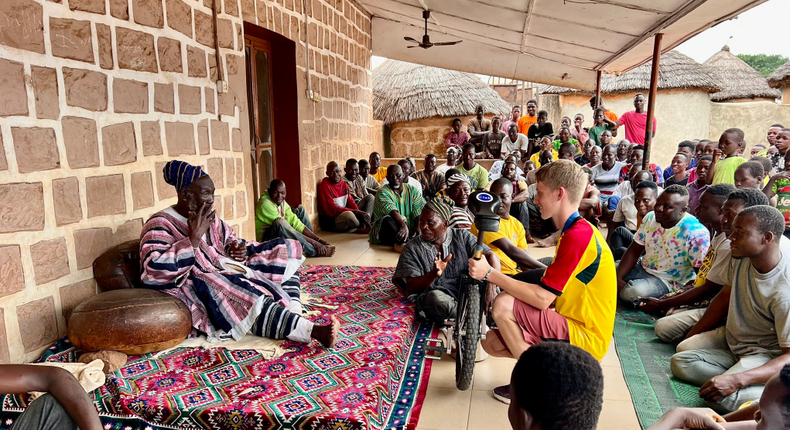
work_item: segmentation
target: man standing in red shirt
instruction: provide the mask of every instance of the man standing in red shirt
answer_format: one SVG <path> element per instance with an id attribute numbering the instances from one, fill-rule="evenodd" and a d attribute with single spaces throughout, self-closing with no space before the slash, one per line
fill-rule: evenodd
<path id="1" fill-rule="evenodd" d="M 618 126 L 625 125 L 625 138 L 631 142 L 640 145 L 644 145 L 645 141 L 645 133 L 647 121 L 647 115 L 645 109 L 646 99 L 643 93 L 637 93 L 634 98 L 634 103 L 635 111 L 630 111 L 623 114 L 616 122 Z M 654 116 L 652 127 L 652 137 L 654 137 L 656 129 L 656 121 Z"/>
<path id="2" fill-rule="evenodd" d="M 360 210 L 354 201 L 347 183 L 343 180 L 339 165 L 332 161 L 327 164 L 326 173 L 327 177 L 323 179 L 318 188 L 319 224 L 323 230 L 342 232 L 348 231 L 366 233 L 370 230 L 371 223 L 370 218 L 365 212 Z"/>

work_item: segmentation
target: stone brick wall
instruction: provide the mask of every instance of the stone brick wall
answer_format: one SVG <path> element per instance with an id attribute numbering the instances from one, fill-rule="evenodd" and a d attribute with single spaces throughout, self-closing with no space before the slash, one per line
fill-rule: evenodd
<path id="1" fill-rule="evenodd" d="M 391 141 L 390 158 L 400 158 L 411 156 L 422 159 L 427 153 L 433 153 L 443 159 L 446 150 L 444 142 L 447 134 L 452 130 L 451 125 L 454 117 L 436 117 L 406 122 L 396 123 L 390 126 L 390 137 Z M 460 116 L 462 123 L 461 131 L 465 131 L 468 120 L 474 117 L 474 115 Z M 494 114 L 485 114 L 486 118 L 491 119 Z"/>
<path id="2" fill-rule="evenodd" d="M 297 41 L 299 117 L 303 199 L 315 217 L 314 193 L 327 161 L 367 154 L 372 146 L 370 19 L 356 4 L 347 0 L 330 1 L 308 0 L 304 5 L 310 18 L 312 87 L 323 99 L 319 102 L 306 100 L 305 31 L 302 0 L 222 0 L 218 6 L 219 70 L 214 45 L 213 0 L 1 0 L 0 5 L 0 281 L 0 362 L 23 362 L 37 357 L 45 346 L 66 333 L 67 315 L 77 304 L 97 291 L 90 266 L 95 257 L 115 244 L 139 237 L 143 222 L 155 212 L 175 203 L 175 190 L 164 182 L 161 173 L 165 161 L 176 158 L 205 166 L 217 186 L 215 209 L 244 237 L 254 236 L 252 185 L 248 149 L 249 137 L 243 50 L 243 21 L 248 21 Z M 231 92 L 218 94 L 216 84 L 223 71 Z"/>
<path id="3" fill-rule="evenodd" d="M 330 161 L 344 162 L 348 158 L 367 157 L 373 150 L 374 131 L 372 108 L 372 86 L 370 17 L 354 0 L 280 0 L 274 1 L 240 0 L 243 19 L 284 36 L 296 43 L 297 74 L 302 201 L 317 227 L 316 185 L 324 178 L 326 164 Z M 322 98 L 319 102 L 306 99 L 305 33 L 309 34 L 309 58 L 312 90 Z M 309 32 L 304 27 L 303 6 L 309 21 Z"/>

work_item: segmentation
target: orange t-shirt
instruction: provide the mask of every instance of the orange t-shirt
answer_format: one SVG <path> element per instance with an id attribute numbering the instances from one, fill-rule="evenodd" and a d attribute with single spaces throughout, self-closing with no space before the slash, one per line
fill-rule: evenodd
<path id="1" fill-rule="evenodd" d="M 614 122 L 617 122 L 618 118 L 618 114 L 617 116 L 613 111 L 607 109 L 604 113 L 607 118 Z"/>
<path id="2" fill-rule="evenodd" d="M 523 116 L 518 120 L 518 126 L 519 132 L 527 136 L 529 128 L 532 124 L 537 124 L 537 116 Z"/>

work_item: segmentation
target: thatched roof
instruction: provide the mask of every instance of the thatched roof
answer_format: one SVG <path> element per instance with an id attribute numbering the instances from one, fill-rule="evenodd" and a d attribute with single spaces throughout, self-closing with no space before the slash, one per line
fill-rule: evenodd
<path id="1" fill-rule="evenodd" d="M 711 95 L 711 101 L 722 101 L 745 98 L 767 98 L 774 99 L 782 97 L 780 91 L 770 87 L 766 79 L 757 71 L 735 55 L 731 53 L 729 47 L 725 45 L 722 49 L 703 63 L 722 86 L 722 91 Z"/>
<path id="2" fill-rule="evenodd" d="M 771 87 L 777 88 L 781 88 L 786 85 L 790 85 L 790 60 L 775 70 L 768 78 L 768 82 Z"/>
<path id="3" fill-rule="evenodd" d="M 487 113 L 503 114 L 510 111 L 510 105 L 476 75 L 472 74 L 393 60 L 387 60 L 373 71 L 373 100 L 374 118 L 389 124 L 439 116 L 448 117 L 452 116 L 473 115 L 477 106 L 482 104 Z"/>
<path id="4" fill-rule="evenodd" d="M 673 50 L 662 55 L 660 60 L 658 89 L 698 89 L 709 92 L 717 92 L 722 88 L 704 67 L 689 57 L 677 51 Z M 649 91 L 652 60 L 619 76 L 603 75 L 601 81 L 601 89 L 604 94 L 626 93 L 636 91 Z M 579 90 L 556 86 L 543 86 L 538 92 L 545 94 L 592 94 L 592 92 Z"/>

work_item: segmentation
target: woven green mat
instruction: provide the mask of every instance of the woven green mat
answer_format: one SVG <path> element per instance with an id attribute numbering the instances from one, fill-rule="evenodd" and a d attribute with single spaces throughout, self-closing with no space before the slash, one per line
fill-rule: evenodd
<path id="1" fill-rule="evenodd" d="M 630 392 L 640 424 L 644 428 L 650 426 L 669 410 L 678 407 L 699 407 L 706 406 L 698 394 L 699 388 L 676 379 L 672 374 L 670 368 L 670 360 L 675 351 L 675 346 L 663 342 L 657 338 L 654 332 L 655 318 L 640 311 L 617 309 L 614 332 L 615 348 L 620 361 L 625 380 Z"/>

